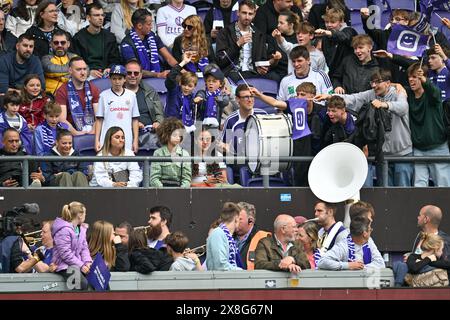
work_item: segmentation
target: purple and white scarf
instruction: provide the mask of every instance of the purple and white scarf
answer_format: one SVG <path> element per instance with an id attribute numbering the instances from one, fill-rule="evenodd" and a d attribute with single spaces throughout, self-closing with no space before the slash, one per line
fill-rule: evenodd
<path id="1" fill-rule="evenodd" d="M 236 266 L 241 267 L 238 263 L 239 260 L 240 262 L 239 255 L 239 251 L 236 245 L 236 243 L 233 237 L 228 229 L 225 225 L 226 224 L 221 223 L 218 228 L 221 228 L 225 234 L 228 240 L 229 250 L 229 263 L 232 265 Z"/>
<path id="2" fill-rule="evenodd" d="M 203 57 L 197 63 L 191 62 L 190 62 L 184 66 L 187 70 L 192 72 L 195 73 L 199 70 L 203 73 L 205 68 L 209 63 L 209 59 L 207 57 Z"/>
<path id="3" fill-rule="evenodd" d="M 73 122 L 78 132 L 79 131 L 83 131 L 86 126 L 93 126 L 95 117 L 93 108 L 92 103 L 92 96 L 89 83 L 87 80 L 84 84 L 85 96 L 85 109 L 83 113 L 82 105 L 79 96 L 71 79 L 67 84 L 68 100 L 69 108 L 72 116 Z"/>
<path id="4" fill-rule="evenodd" d="M 55 128 L 51 127 L 46 120 L 42 124 L 42 143 L 44 147 L 44 151 L 46 152 L 51 150 L 55 144 L 56 138 L 57 129 L 68 129 L 68 128 L 67 124 L 59 122 L 56 126 Z"/>
<path id="5" fill-rule="evenodd" d="M 203 123 L 203 125 L 210 125 L 214 127 L 218 127 L 219 125 L 217 118 L 217 107 L 215 98 L 221 93 L 221 89 L 218 89 L 213 92 L 206 91 L 206 106 L 204 118 Z"/>
<path id="6" fill-rule="evenodd" d="M 146 47 L 135 31 L 134 26 L 129 33 L 132 40 L 136 48 L 139 60 L 141 64 L 143 70 L 154 72 L 160 72 L 161 70 L 159 60 L 158 50 L 154 33 L 150 32 L 146 37 L 147 44 L 150 49 L 150 60 L 149 58 L 148 51 Z"/>
<path id="7" fill-rule="evenodd" d="M 195 131 L 195 119 L 194 108 L 192 108 L 192 98 L 193 98 L 192 94 L 186 96 L 181 93 L 181 102 L 182 100 L 181 109 L 182 121 L 187 133 L 189 133 Z"/>
<path id="8" fill-rule="evenodd" d="M 350 262 L 354 262 L 356 258 L 355 255 L 355 244 L 350 234 L 349 234 L 347 238 L 347 243 L 349 252 L 349 256 L 348 261 Z M 363 261 L 365 265 L 370 264 L 372 260 L 372 256 L 370 248 L 367 241 L 366 245 L 365 243 L 362 248 L 363 252 Z"/>

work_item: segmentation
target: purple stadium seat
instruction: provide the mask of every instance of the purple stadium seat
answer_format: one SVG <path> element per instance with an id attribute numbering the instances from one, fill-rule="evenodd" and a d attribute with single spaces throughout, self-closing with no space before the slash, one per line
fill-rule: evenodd
<path id="1" fill-rule="evenodd" d="M 233 174 L 234 176 L 233 169 L 231 167 L 227 166 L 226 171 L 227 169 L 227 180 L 229 184 L 233 184 L 235 183 L 234 181 L 234 177 Z"/>
<path id="2" fill-rule="evenodd" d="M 345 0 L 346 7 L 351 10 L 358 10 L 361 8 L 367 7 L 367 0 Z"/>
<path id="3" fill-rule="evenodd" d="M 245 187 L 259 187 L 263 186 L 263 177 L 261 176 L 256 177 L 252 177 L 247 167 L 245 166 L 244 166 L 239 169 L 240 175 L 240 181 L 242 186 Z M 270 176 L 269 179 L 269 186 L 272 187 L 284 187 L 288 186 L 283 179 L 277 176 Z"/>
<path id="4" fill-rule="evenodd" d="M 409 0 L 387 0 L 390 5 L 391 9 L 403 9 L 412 11 L 416 11 L 416 5 L 415 1 Z"/>
<path id="5" fill-rule="evenodd" d="M 352 10 L 350 11 L 351 27 L 356 30 L 358 34 L 365 34 L 365 32 L 362 23 L 360 12 L 359 10 Z"/>
<path id="6" fill-rule="evenodd" d="M 278 93 L 278 84 L 276 81 L 268 79 L 254 78 L 245 79 L 249 85 L 252 85 L 264 94 L 276 97 Z M 245 84 L 243 80 L 237 81 L 237 85 L 241 84 Z"/>
<path id="7" fill-rule="evenodd" d="M 105 78 L 100 78 L 98 79 L 94 79 L 90 81 L 93 84 L 98 88 L 101 93 L 103 90 L 111 88 L 111 82 L 109 78 L 103 79 Z"/>
<path id="8" fill-rule="evenodd" d="M 165 85 L 165 79 L 161 78 L 146 78 L 142 80 L 145 83 L 155 89 L 156 92 L 161 93 L 167 93 L 167 89 Z"/>
<path id="9" fill-rule="evenodd" d="M 82 135 L 74 136 L 73 139 L 73 148 L 81 153 L 80 154 L 80 155 L 85 156 L 94 156 L 98 153 L 95 150 L 95 135 L 93 134 L 85 134 L 87 135 Z"/>

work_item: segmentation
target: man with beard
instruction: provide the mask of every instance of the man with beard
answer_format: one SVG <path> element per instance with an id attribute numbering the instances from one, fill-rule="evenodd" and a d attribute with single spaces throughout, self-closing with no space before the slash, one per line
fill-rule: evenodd
<path id="1" fill-rule="evenodd" d="M 42 58 L 42 66 L 44 71 L 46 84 L 46 91 L 50 93 L 54 94 L 58 88 L 69 80 L 68 73 L 69 75 L 69 62 L 72 57 L 77 56 L 73 53 L 67 51 L 70 45 L 69 36 L 65 31 L 57 30 L 53 35 L 50 45 L 52 49 L 52 54 L 46 55 Z"/>
<path id="2" fill-rule="evenodd" d="M 149 222 L 148 220 L 149 227 L 147 231 L 148 243 L 149 248 L 159 249 L 165 246 L 164 240 L 168 234 L 170 234 L 169 228 L 171 224 L 172 220 L 172 214 L 169 208 L 164 206 L 156 206 L 150 209 L 149 218 Z"/>
<path id="3" fill-rule="evenodd" d="M 34 45 L 34 40 L 32 36 L 22 34 L 19 38 L 16 47 L 16 51 L 10 52 L 1 56 L 0 59 L 0 94 L 4 94 L 8 91 L 13 90 L 20 92 L 19 89 L 23 86 L 23 82 L 26 75 L 33 74 L 38 74 L 42 84 L 42 88 L 45 89 L 45 81 L 41 63 L 38 57 L 33 55 Z"/>
<path id="4" fill-rule="evenodd" d="M 439 229 L 439 226 L 442 219 L 442 210 L 438 207 L 434 205 L 426 205 L 420 209 L 417 219 L 417 226 L 420 230 L 416 237 L 412 248 L 412 252 L 404 254 L 403 258 L 403 262 L 395 262 L 393 266 L 396 287 L 404 285 L 404 278 L 408 271 L 408 267 L 406 263 L 407 258 L 411 253 L 422 254 L 421 243 L 422 245 L 422 233 L 432 234 L 436 234 L 444 240 L 444 247 L 442 256 L 445 257 L 445 260 L 450 260 L 450 237 L 446 233 Z"/>

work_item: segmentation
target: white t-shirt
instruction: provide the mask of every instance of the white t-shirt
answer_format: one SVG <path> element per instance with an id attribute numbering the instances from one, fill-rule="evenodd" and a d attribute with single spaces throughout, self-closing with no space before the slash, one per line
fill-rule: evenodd
<path id="1" fill-rule="evenodd" d="M 199 163 L 198 164 L 198 175 L 194 177 L 193 175 L 192 179 L 192 183 L 201 183 L 207 180 L 207 163 L 205 162 L 201 162 Z M 226 169 L 226 164 L 222 162 L 219 162 L 218 165 L 220 169 Z"/>
<path id="2" fill-rule="evenodd" d="M 132 119 L 140 117 L 135 93 L 125 88 L 124 91 L 120 96 L 113 92 L 112 89 L 108 89 L 101 92 L 99 99 L 98 109 L 95 117 L 103 118 L 103 124 L 101 129 L 100 144 L 103 146 L 105 134 L 110 127 L 117 126 L 122 128 L 125 136 L 125 149 L 132 149 L 133 136 L 132 129 Z"/>
<path id="3" fill-rule="evenodd" d="M 305 77 L 299 78 L 295 74 L 289 75 L 283 78 L 280 84 L 277 100 L 286 101 L 290 98 L 296 97 L 296 89 L 299 84 L 306 82 L 311 82 L 316 86 L 316 90 L 317 94 L 328 94 L 332 92 L 333 88 L 331 81 L 328 75 L 321 71 L 315 71 L 310 68 L 309 74 Z"/>
<path id="4" fill-rule="evenodd" d="M 171 47 L 175 39 L 178 35 L 182 34 L 183 30 L 182 24 L 185 18 L 191 15 L 197 15 L 195 7 L 188 5 L 184 5 L 179 9 L 169 4 L 158 9 L 157 14 L 156 20 L 157 24 L 157 32 L 162 41 L 166 46 Z"/>

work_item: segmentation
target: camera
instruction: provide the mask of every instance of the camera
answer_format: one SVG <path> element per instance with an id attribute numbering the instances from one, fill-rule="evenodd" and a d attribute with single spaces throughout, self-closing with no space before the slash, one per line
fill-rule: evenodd
<path id="1" fill-rule="evenodd" d="M 18 207 L 14 207 L 10 210 L 4 212 L 3 215 L 0 215 L 0 238 L 12 235 L 18 235 L 17 229 L 30 224 L 34 225 L 30 219 L 21 218 L 20 215 L 31 214 L 35 215 L 39 213 L 39 205 L 36 203 L 26 203 Z"/>

